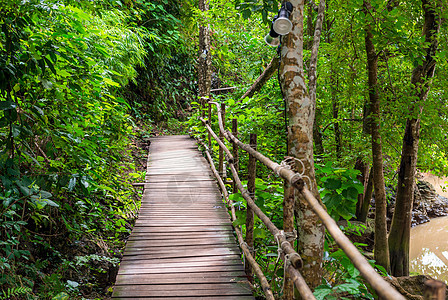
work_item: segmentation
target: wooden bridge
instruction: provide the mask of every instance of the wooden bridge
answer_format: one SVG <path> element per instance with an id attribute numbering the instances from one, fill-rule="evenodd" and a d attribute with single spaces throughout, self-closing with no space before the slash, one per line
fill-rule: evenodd
<path id="1" fill-rule="evenodd" d="M 208 164 L 198 150 L 195 141 L 187 136 L 165 136 L 151 139 L 146 180 L 141 208 L 137 222 L 127 244 L 123 259 L 118 274 L 112 299 L 186 299 L 254 299 L 244 271 L 240 251 L 236 243 L 230 218 Z"/>
<path id="2" fill-rule="evenodd" d="M 250 145 L 242 143 L 237 137 L 237 119 L 232 119 L 232 132 L 225 129 L 225 106 L 210 101 L 208 119 L 200 118 L 209 135 L 197 140 L 205 150 L 208 164 L 198 150 L 195 141 L 187 136 L 171 136 L 152 138 L 143 198 L 138 220 L 130 237 L 120 266 L 112 299 L 253 299 L 251 283 L 259 284 L 267 300 L 276 299 L 269 282 L 255 258 L 253 230 L 255 214 L 275 238 L 279 255 L 277 262 L 281 259 L 284 265 L 283 296 L 289 300 L 294 298 L 294 288 L 298 290 L 302 299 L 316 299 L 300 273 L 303 264 L 300 256 L 293 247 L 295 242 L 291 237 L 294 222 L 293 203 L 283 203 L 284 228 L 280 230 L 254 202 L 255 170 L 258 161 L 298 191 L 325 226 L 326 230 L 381 299 L 400 300 L 405 299 L 399 292 L 383 279 L 344 234 L 336 223 L 308 189 L 303 175 L 290 169 L 287 164 L 274 162 L 256 150 L 256 136 L 251 134 Z M 225 187 L 226 165 L 231 171 L 234 192 L 239 191 L 246 204 L 245 237 L 240 226 L 233 226 L 231 220 L 236 221 L 235 206 Z M 239 149 L 249 154 L 247 190 L 243 185 L 238 174 Z M 215 133 L 210 125 L 212 110 L 216 105 L 219 133 Z M 219 172 L 216 170 L 211 151 L 213 145 L 219 146 Z M 242 262 L 240 248 L 244 255 L 245 267 Z M 232 145 L 232 153 L 228 148 L 228 144 Z M 208 140 L 208 145 L 204 144 L 203 140 Z M 258 281 L 254 283 L 254 274 Z"/>

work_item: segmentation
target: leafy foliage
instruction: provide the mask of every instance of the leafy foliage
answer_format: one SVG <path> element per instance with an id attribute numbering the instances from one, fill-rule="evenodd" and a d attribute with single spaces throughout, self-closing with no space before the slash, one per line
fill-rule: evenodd
<path id="1" fill-rule="evenodd" d="M 355 216 L 356 206 L 358 199 L 358 195 L 364 193 L 364 186 L 358 181 L 356 177 L 360 172 L 357 170 L 341 168 L 336 168 L 332 167 L 332 162 L 328 162 L 325 166 L 316 165 L 316 176 L 318 179 L 318 184 L 321 188 L 320 193 L 322 200 L 326 207 L 329 214 L 337 221 L 342 217 L 343 219 L 349 220 Z"/>
<path id="2" fill-rule="evenodd" d="M 89 233 L 94 240 L 110 239 L 110 243 L 118 242 L 119 235 L 127 232 L 126 221 L 138 205 L 133 200 L 134 192 L 128 181 L 120 179 L 135 168 L 130 159 L 129 138 L 133 133 L 128 111 L 129 106 L 117 89 L 136 77 L 136 68 L 143 65 L 145 32 L 141 29 L 128 27 L 127 12 L 118 9 L 112 4 L 96 7 L 87 2 L 49 1 L 7 1 L 1 3 L 0 66 L 0 193 L 0 230 L 2 234 L 0 267 L 2 275 L 0 281 L 2 287 L 16 290 L 33 288 L 27 298 L 79 293 L 73 285 L 62 283 L 70 277 L 67 272 L 69 258 L 57 251 Z M 41 257 L 43 261 L 35 262 L 35 256 Z M 57 237 L 53 242 L 47 237 Z M 92 251 L 92 247 L 86 247 L 86 251 Z M 59 267 L 58 273 L 50 273 Z"/>

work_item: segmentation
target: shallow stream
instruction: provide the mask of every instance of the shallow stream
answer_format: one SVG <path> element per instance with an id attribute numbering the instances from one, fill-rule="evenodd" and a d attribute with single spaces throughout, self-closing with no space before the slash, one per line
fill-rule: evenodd
<path id="1" fill-rule="evenodd" d="M 443 281 L 448 284 L 448 217 L 433 218 L 427 223 L 419 225 L 411 229 L 410 254 L 410 272 L 415 274 L 415 273 L 428 275 L 436 279 Z"/>

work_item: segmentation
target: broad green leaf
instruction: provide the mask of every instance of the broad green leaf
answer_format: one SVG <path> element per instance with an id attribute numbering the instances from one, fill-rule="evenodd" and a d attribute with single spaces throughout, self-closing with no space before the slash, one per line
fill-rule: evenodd
<path id="1" fill-rule="evenodd" d="M 317 287 L 314 292 L 313 294 L 317 300 L 323 300 L 325 299 L 327 295 L 329 295 L 334 292 L 333 291 L 330 286 L 326 286 L 322 287 Z"/>
<path id="2" fill-rule="evenodd" d="M 357 201 L 358 195 L 358 190 L 354 187 L 348 187 L 348 188 L 343 190 L 342 192 L 342 196 L 348 199 L 353 201 Z"/>
<path id="3" fill-rule="evenodd" d="M 335 190 L 340 188 L 342 184 L 340 179 L 334 178 L 328 178 L 324 184 L 325 188 L 332 190 Z"/>
<path id="4" fill-rule="evenodd" d="M 58 69 L 57 72 L 58 75 L 65 78 L 73 75 L 63 69 Z"/>

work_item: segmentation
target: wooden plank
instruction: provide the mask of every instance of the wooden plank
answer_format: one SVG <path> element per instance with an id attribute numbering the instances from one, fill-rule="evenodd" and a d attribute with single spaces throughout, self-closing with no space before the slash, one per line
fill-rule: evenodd
<path id="1" fill-rule="evenodd" d="M 123 274 L 117 275 L 116 285 L 136 285 L 145 284 L 149 285 L 162 284 L 180 284 L 203 283 L 208 283 L 212 284 L 219 283 L 230 283 L 242 281 L 245 282 L 247 279 L 244 277 L 240 277 L 240 272 L 231 272 L 214 272 L 182 273 L 180 278 L 179 276 L 173 276 L 173 274 L 148 274 L 147 276 L 135 275 L 129 275 Z"/>
<path id="2" fill-rule="evenodd" d="M 167 233 L 153 233 L 150 235 L 144 232 L 135 232 L 133 231 L 132 235 L 128 239 L 128 241 L 137 240 L 188 240 L 202 238 L 210 239 L 210 243 L 213 243 L 214 239 L 228 239 L 235 238 L 233 234 L 228 232 L 226 233 L 196 233 L 179 233 L 175 232 Z"/>
<path id="3" fill-rule="evenodd" d="M 174 220 L 158 219 L 154 220 L 151 218 L 147 219 L 143 218 L 136 220 L 135 226 L 140 226 L 143 224 L 154 224 L 160 226 L 167 226 L 172 227 L 176 225 L 191 226 L 200 226 L 225 225 L 229 224 L 229 221 L 225 219 L 226 220 L 215 219 L 217 220 L 183 220 L 177 221 L 173 219 Z"/>
<path id="4" fill-rule="evenodd" d="M 142 297 L 180 297 L 213 296 L 225 296 L 229 295 L 236 296 L 250 296 L 253 292 L 248 288 L 244 288 L 238 284 L 227 284 L 227 286 L 214 289 L 212 285 L 210 285 L 209 289 L 190 289 L 168 290 L 153 290 L 151 285 L 138 285 L 130 287 L 126 286 L 118 286 L 114 288 L 115 297 L 129 298 Z M 177 285 L 169 285 L 169 287 L 174 287 Z M 195 285 L 188 285 L 192 287 Z"/>
<path id="5" fill-rule="evenodd" d="M 127 247 L 134 247 L 141 248 L 150 245 L 150 247 L 177 247 L 207 245 L 213 244 L 213 246 L 230 244 L 233 245 L 235 244 L 235 239 L 228 238 L 230 239 L 215 239 L 212 241 L 208 239 L 183 240 L 132 240 L 127 242 Z"/>
<path id="6" fill-rule="evenodd" d="M 205 296 L 194 296 L 194 300 L 253 300 L 256 299 L 252 296 L 244 296 L 240 295 L 234 296 L 220 296 L 216 295 L 211 297 Z M 131 299 L 136 300 L 145 300 L 149 299 L 154 300 L 165 300 L 168 298 L 164 297 L 149 297 L 151 298 L 145 297 L 134 297 Z M 169 297 L 169 300 L 182 300 L 191 299 L 193 298 L 179 297 Z M 114 299 L 125 299 L 127 298 L 113 297 L 111 298 Z"/>
<path id="7" fill-rule="evenodd" d="M 239 248 L 214 248 L 197 250 L 197 249 L 186 251 L 156 251 L 153 249 L 144 248 L 146 249 L 137 250 L 131 249 L 126 249 L 123 255 L 126 256 L 137 256 L 146 255 L 146 257 L 150 259 L 153 258 L 174 258 L 202 256 L 212 256 L 223 255 L 236 254 L 240 254 Z"/>
<path id="8" fill-rule="evenodd" d="M 183 268 L 190 267 L 206 267 L 227 266 L 231 266 L 242 265 L 242 261 L 238 258 L 239 259 L 227 260 L 223 260 L 205 261 L 181 262 L 183 261 L 177 262 L 173 262 L 169 263 L 165 262 L 160 262 L 160 260 L 150 260 L 142 261 L 137 264 L 133 261 L 126 261 L 121 263 L 120 268 L 129 269 L 134 268 L 157 269 Z"/>
<path id="9" fill-rule="evenodd" d="M 214 232 L 221 231 L 233 231 L 233 229 L 231 225 L 210 226 L 200 226 L 202 225 L 196 226 L 162 226 L 155 224 L 154 225 L 150 224 L 147 224 L 143 225 L 143 224 L 140 226 L 135 226 L 138 227 L 144 227 L 148 228 L 147 231 L 158 232 L 168 232 L 172 231 L 179 232 L 204 232 L 210 231 Z"/>
<path id="10" fill-rule="evenodd" d="M 184 267 L 162 268 L 149 268 L 139 267 L 139 264 L 135 264 L 127 266 L 129 265 L 120 266 L 118 273 L 119 274 L 166 274 L 170 273 L 171 274 L 191 272 L 210 272 L 233 271 L 239 271 L 244 272 L 244 267 L 242 264 L 238 265 L 231 265 L 209 266 L 194 266 Z M 173 275 L 174 278 L 177 275 Z"/>
<path id="11" fill-rule="evenodd" d="M 212 250 L 217 252 L 220 251 L 224 252 L 229 251 L 237 251 L 240 249 L 234 244 L 226 244 L 225 246 L 221 245 L 190 245 L 181 247 L 175 246 L 156 247 L 149 245 L 143 245 L 139 247 L 131 247 L 124 253 L 130 255 L 130 253 L 135 253 L 150 252 L 151 254 L 172 253 L 177 253 L 182 254 L 190 252 L 192 253 L 196 251 L 197 255 L 207 251 L 209 252 Z"/>
<path id="12" fill-rule="evenodd" d="M 235 253 L 233 254 L 221 254 L 205 256 L 185 256 L 180 259 L 179 257 L 155 257 L 152 255 L 145 255 L 145 254 L 137 256 L 124 256 L 122 260 L 122 261 L 135 260 L 146 260 L 151 261 L 170 262 L 181 261 L 185 262 L 196 261 L 203 261 L 226 260 L 231 258 L 240 257 L 241 257 L 240 253 Z"/>
<path id="13" fill-rule="evenodd" d="M 227 283 L 217 283 L 213 284 L 207 283 L 187 284 L 167 285 L 160 285 L 154 284 L 149 286 L 145 286 L 141 285 L 135 286 L 124 285 L 124 286 L 117 287 L 117 290 L 122 293 L 126 293 L 127 292 L 132 293 L 137 290 L 142 291 L 156 292 L 163 291 L 161 292 L 170 291 L 176 291 L 183 290 L 181 291 L 202 290 L 234 290 L 237 295 L 252 294 L 250 289 L 248 289 L 246 282 L 242 283 L 234 282 Z"/>

